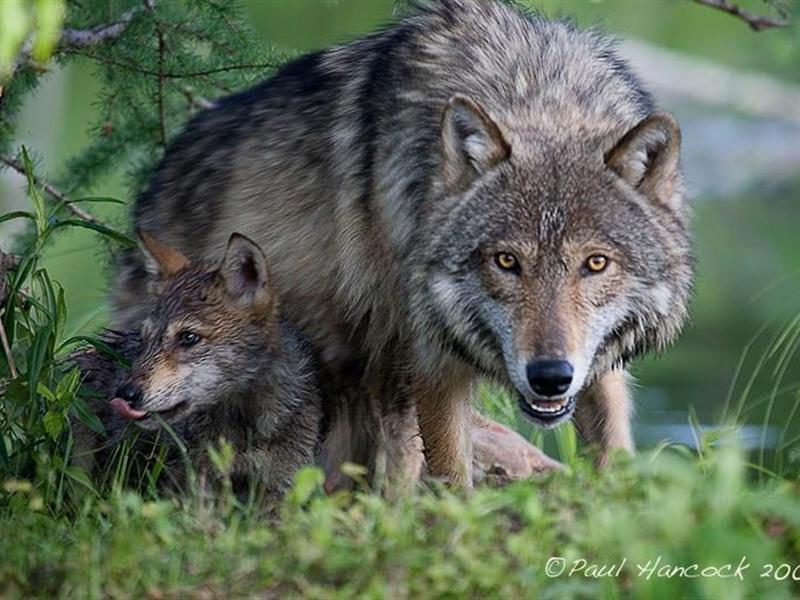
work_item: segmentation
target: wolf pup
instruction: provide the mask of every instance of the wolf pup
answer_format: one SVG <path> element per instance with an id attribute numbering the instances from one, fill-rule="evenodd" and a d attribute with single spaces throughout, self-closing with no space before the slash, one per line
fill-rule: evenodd
<path id="1" fill-rule="evenodd" d="M 86 385 L 106 393 L 99 410 L 114 443 L 128 422 L 146 431 L 156 431 L 164 421 L 185 441 L 191 463 L 199 470 L 213 475 L 206 458 L 207 447 L 224 437 L 235 449 L 230 475 L 235 489 L 254 483 L 268 494 L 278 494 L 288 487 L 297 468 L 314 462 L 318 443 L 321 412 L 312 359 L 298 333 L 279 316 L 278 301 L 272 289 L 264 255 L 256 244 L 238 233 L 231 236 L 221 264 L 191 263 L 182 255 L 142 233 L 143 254 L 152 277 L 153 308 L 142 324 L 141 333 L 108 333 L 105 339 L 133 364 L 129 372 L 92 350 L 77 357 L 77 363 L 87 376 Z M 99 440 L 82 445 L 96 446 Z"/>
<path id="2" fill-rule="evenodd" d="M 603 456 L 613 448 L 631 449 L 630 402 L 623 369 L 630 360 L 672 342 L 685 321 L 693 274 L 688 216 L 679 166 L 680 132 L 676 119 L 659 111 L 609 39 L 596 32 L 522 13 L 500 1 L 440 0 L 367 38 L 295 59 L 269 79 L 196 115 L 172 144 L 134 210 L 135 223 L 195 259 L 216 255 L 233 228 L 261 243 L 274 273 L 274 286 L 289 316 L 320 351 L 332 432 L 324 449 L 329 470 L 344 460 L 359 462 L 383 444 L 389 474 L 415 473 L 417 425 L 430 473 L 467 486 L 470 481 L 470 397 L 479 377 L 490 377 L 516 393 L 522 413 L 547 428 L 574 417 L 585 439 L 599 445 Z M 131 253 L 121 259 L 114 300 L 116 325 L 132 327 L 143 320 L 142 291 L 147 273 Z"/>

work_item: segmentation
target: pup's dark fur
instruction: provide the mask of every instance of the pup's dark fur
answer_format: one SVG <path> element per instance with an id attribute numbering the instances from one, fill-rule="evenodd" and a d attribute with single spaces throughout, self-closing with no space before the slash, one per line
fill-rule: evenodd
<path id="1" fill-rule="evenodd" d="M 237 234 L 233 235 L 221 264 L 191 263 L 180 254 L 145 236 L 145 251 L 153 279 L 154 304 L 139 332 L 106 332 L 105 341 L 133 363 L 129 371 L 95 350 L 78 354 L 74 359 L 86 377 L 85 384 L 101 394 L 95 405 L 110 435 L 105 441 L 81 429 L 79 449 L 104 448 L 99 463 L 118 442 L 126 425 L 134 424 L 146 432 L 140 444 L 152 440 L 163 419 L 182 439 L 194 468 L 213 477 L 206 450 L 223 438 L 235 449 L 230 475 L 235 487 L 242 489 L 253 484 L 270 495 L 285 491 L 298 467 L 313 463 L 319 440 L 321 410 L 312 359 L 298 333 L 280 317 L 277 299 L 273 293 L 263 254 L 253 242 Z M 184 470 L 173 443 L 167 463 L 172 467 L 170 475 L 179 479 Z M 162 431 L 161 439 L 170 440 Z"/>

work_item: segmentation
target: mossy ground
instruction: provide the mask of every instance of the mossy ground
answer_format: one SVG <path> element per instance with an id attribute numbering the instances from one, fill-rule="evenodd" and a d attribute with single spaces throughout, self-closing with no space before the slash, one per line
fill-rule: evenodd
<path id="1" fill-rule="evenodd" d="M 313 469 L 301 472 L 277 519 L 269 519 L 252 508 L 242 507 L 226 495 L 148 500 L 130 491 L 116 491 L 103 500 L 88 500 L 71 515 L 53 516 L 35 498 L 35 492 L 18 485 L 0 519 L 1 554 L 0 595 L 7 597 L 40 596 L 103 597 L 266 596 L 426 598 L 701 597 L 713 598 L 790 597 L 800 591 L 791 575 L 800 576 L 800 501 L 796 485 L 780 479 L 757 480 L 736 448 L 724 446 L 698 458 L 673 449 L 618 462 L 599 472 L 581 457 L 567 470 L 497 489 L 481 488 L 468 495 L 428 486 L 394 502 L 368 491 L 325 496 L 321 489 L 321 473 Z M 692 577 L 694 565 L 709 569 L 706 576 Z M 553 577 L 559 568 L 555 556 L 565 559 L 564 571 Z M 665 571 L 665 567 L 687 567 L 684 574 Z M 648 578 L 646 566 L 659 566 Z M 749 567 L 735 574 L 743 559 Z"/>

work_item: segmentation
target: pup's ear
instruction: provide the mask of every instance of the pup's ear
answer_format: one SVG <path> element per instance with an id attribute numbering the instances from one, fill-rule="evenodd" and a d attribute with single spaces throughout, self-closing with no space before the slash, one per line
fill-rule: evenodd
<path id="1" fill-rule="evenodd" d="M 466 187 L 476 178 L 510 156 L 511 148 L 504 138 L 498 126 L 474 100 L 461 95 L 454 95 L 448 102 L 443 115 L 442 129 L 443 177 L 447 188 Z"/>
<path id="2" fill-rule="evenodd" d="M 246 303 L 267 306 L 271 298 L 270 289 L 270 277 L 265 255 L 261 249 L 254 241 L 239 233 L 233 233 L 229 239 L 227 248 L 219 272 L 228 293 L 236 300 Z"/>
<path id="3" fill-rule="evenodd" d="M 188 266 L 190 262 L 188 258 L 178 251 L 159 242 L 147 232 L 141 230 L 136 233 L 141 243 L 140 248 L 144 257 L 146 270 L 153 279 L 167 279 Z"/>
<path id="4" fill-rule="evenodd" d="M 681 183 L 678 169 L 681 139 L 680 127 L 674 117 L 666 113 L 656 113 L 643 120 L 629 131 L 605 157 L 606 165 L 631 186 L 652 200 L 661 203 L 671 209 L 678 210 L 682 202 Z"/>

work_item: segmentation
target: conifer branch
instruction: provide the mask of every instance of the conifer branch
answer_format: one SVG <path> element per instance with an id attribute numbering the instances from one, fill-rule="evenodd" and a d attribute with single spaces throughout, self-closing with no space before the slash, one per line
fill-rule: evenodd
<path id="1" fill-rule="evenodd" d="M 124 13 L 118 21 L 111 23 L 99 25 L 87 30 L 63 29 L 59 43 L 59 48 L 84 48 L 98 45 L 106 41 L 118 38 L 127 28 L 136 14 L 140 12 L 140 8 Z"/>
<path id="2" fill-rule="evenodd" d="M 165 79 L 189 79 L 199 77 L 205 77 L 211 75 L 233 71 L 253 69 L 273 69 L 279 67 L 280 63 L 273 61 L 269 61 L 257 63 L 237 64 L 198 71 L 182 72 L 178 72 L 168 71 L 160 72 L 156 70 L 148 69 L 135 64 L 126 63 L 84 52 L 68 50 L 68 53 L 78 55 L 105 65 L 112 66 L 128 70 L 137 73 L 154 77 L 162 77 Z"/>
<path id="3" fill-rule="evenodd" d="M 133 9 L 123 14 L 118 20 L 111 23 L 101 24 L 89 29 L 82 30 L 66 28 L 62 30 L 56 52 L 67 52 L 92 47 L 117 38 L 124 33 L 134 18 L 143 9 Z M 23 65 L 32 64 L 33 39 L 29 38 L 25 41 L 15 62 L 11 75 Z"/>

